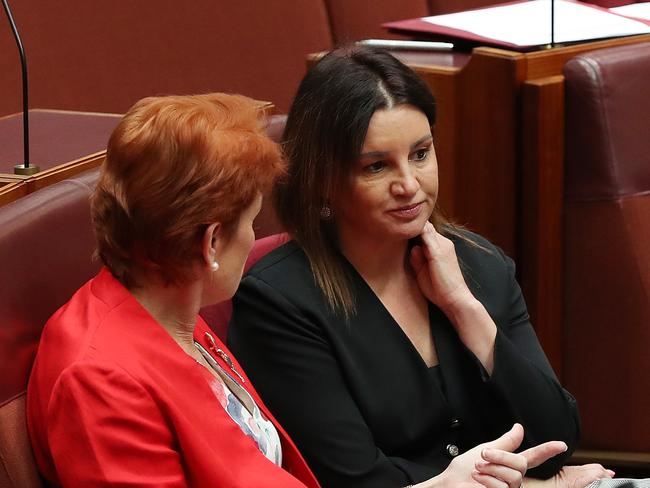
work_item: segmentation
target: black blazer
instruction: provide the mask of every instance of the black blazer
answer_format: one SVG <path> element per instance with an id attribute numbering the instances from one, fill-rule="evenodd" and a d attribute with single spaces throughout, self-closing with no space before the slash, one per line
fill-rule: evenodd
<path id="1" fill-rule="evenodd" d="M 535 336 L 515 274 L 514 263 L 498 249 L 475 233 L 470 237 L 490 250 L 486 252 L 459 239 L 454 239 L 464 276 L 474 296 L 482 302 L 498 327 L 492 377 L 488 376 L 475 356 L 461 343 L 449 319 L 433 304 L 429 305 L 431 331 L 439 359 L 439 367 L 428 368 L 408 338 L 363 279 L 343 257 L 353 288 L 357 313 L 348 322 L 329 310 L 323 295 L 315 283 L 306 256 L 293 240 L 261 259 L 242 281 L 234 300 L 234 310 L 227 341 L 273 413 L 290 434 L 324 487 L 397 487 L 422 481 L 442 472 L 455 454 L 497 437 L 519 421 L 525 428 L 524 448 L 550 440 L 564 440 L 570 450 L 528 473 L 533 476 L 548 477 L 558 471 L 575 447 L 580 433 L 576 401 L 560 386 Z"/>

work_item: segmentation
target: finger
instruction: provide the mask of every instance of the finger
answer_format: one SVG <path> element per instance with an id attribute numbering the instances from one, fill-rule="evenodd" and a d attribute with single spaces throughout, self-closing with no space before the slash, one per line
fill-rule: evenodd
<path id="1" fill-rule="evenodd" d="M 421 234 L 421 237 L 424 249 L 423 248 L 425 258 L 428 260 L 432 259 L 433 255 L 439 252 L 440 248 L 440 244 L 438 241 L 438 237 L 439 235 L 436 231 L 433 225 L 429 221 L 425 225 Z"/>
<path id="2" fill-rule="evenodd" d="M 475 464 L 475 468 L 480 474 L 487 475 L 505 482 L 510 486 L 520 487 L 521 486 L 526 469 L 526 462 L 523 458 L 516 463 L 516 466 L 505 465 L 484 461 L 477 461 Z"/>
<path id="3" fill-rule="evenodd" d="M 604 468 L 601 464 L 597 463 L 586 464 L 578 467 L 585 471 L 585 476 L 596 477 L 595 479 L 607 478 L 611 478 L 615 475 L 614 471 Z"/>
<path id="4" fill-rule="evenodd" d="M 612 472 L 612 473 L 614 472 L 610 470 L 605 468 L 602 464 L 598 463 L 588 463 L 590 464 L 583 465 L 583 467 L 599 469 L 608 472 Z"/>
<path id="5" fill-rule="evenodd" d="M 471 474 L 472 478 L 486 488 L 516 488 L 510 486 L 505 482 L 491 476 L 480 473 L 474 469 Z"/>
<path id="6" fill-rule="evenodd" d="M 565 452 L 568 448 L 564 442 L 560 441 L 550 441 L 528 449 L 520 453 L 527 459 L 529 469 L 538 466 L 547 460 L 561 453 Z"/>
<path id="7" fill-rule="evenodd" d="M 520 454 L 517 454 L 502 450 L 486 448 L 482 451 L 481 455 L 484 461 L 483 462 L 479 460 L 476 464 L 487 464 L 500 465 L 510 469 L 513 469 L 524 475 L 528 467 L 527 459 Z"/>
<path id="8" fill-rule="evenodd" d="M 577 477 L 573 486 L 580 487 L 586 487 L 593 483 L 593 482 L 603 478 L 608 478 L 605 476 L 600 476 L 595 473 L 589 473 Z"/>
<path id="9" fill-rule="evenodd" d="M 514 451 L 522 442 L 524 433 L 523 428 L 520 424 L 516 423 L 510 430 L 497 439 L 491 442 L 485 443 L 484 447 L 490 449 L 499 449 L 510 452 Z"/>

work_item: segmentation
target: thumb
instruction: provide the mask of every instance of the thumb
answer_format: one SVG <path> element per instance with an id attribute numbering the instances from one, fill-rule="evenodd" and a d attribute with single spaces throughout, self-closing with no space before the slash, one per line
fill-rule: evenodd
<path id="1" fill-rule="evenodd" d="M 515 451 L 519 446 L 523 440 L 524 432 L 523 427 L 516 422 L 511 429 L 495 440 L 489 442 L 484 445 L 485 448 L 494 448 L 509 452 Z"/>
<path id="2" fill-rule="evenodd" d="M 423 253 L 422 246 L 416 245 L 411 249 L 410 256 L 410 263 L 413 270 L 418 271 L 423 266 L 425 261 Z"/>

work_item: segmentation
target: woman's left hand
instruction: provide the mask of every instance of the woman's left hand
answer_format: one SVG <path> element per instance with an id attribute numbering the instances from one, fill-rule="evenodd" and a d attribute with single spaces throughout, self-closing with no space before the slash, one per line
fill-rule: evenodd
<path id="1" fill-rule="evenodd" d="M 605 478 L 612 478 L 615 473 L 599 464 L 590 464 L 575 466 L 564 466 L 557 475 L 552 478 L 555 482 L 553 488 L 583 488 L 597 480 Z"/>
<path id="2" fill-rule="evenodd" d="M 445 312 L 456 307 L 461 306 L 463 302 L 473 301 L 474 298 L 467 286 L 460 269 L 453 242 L 447 238 L 438 233 L 431 223 L 427 221 L 421 234 L 422 246 L 413 246 L 410 256 L 410 263 L 416 274 L 418 284 L 425 297 Z"/>

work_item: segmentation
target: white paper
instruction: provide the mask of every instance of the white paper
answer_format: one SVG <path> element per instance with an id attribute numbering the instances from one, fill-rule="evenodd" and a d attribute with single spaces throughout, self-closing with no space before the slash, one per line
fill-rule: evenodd
<path id="1" fill-rule="evenodd" d="M 471 11 L 422 18 L 430 23 L 467 31 L 480 36 L 497 40 L 519 46 L 533 46 L 551 43 L 551 0 L 533 0 L 525 2 L 497 6 Z M 646 33 L 650 33 L 650 26 L 638 21 L 615 15 L 610 12 L 567 0 L 555 0 L 555 42 L 559 43 Z"/>
<path id="2" fill-rule="evenodd" d="M 624 15 L 632 17 L 641 18 L 646 20 L 650 20 L 650 2 L 643 3 L 637 3 L 615 8 L 610 8 L 609 10 L 618 14 Z"/>

